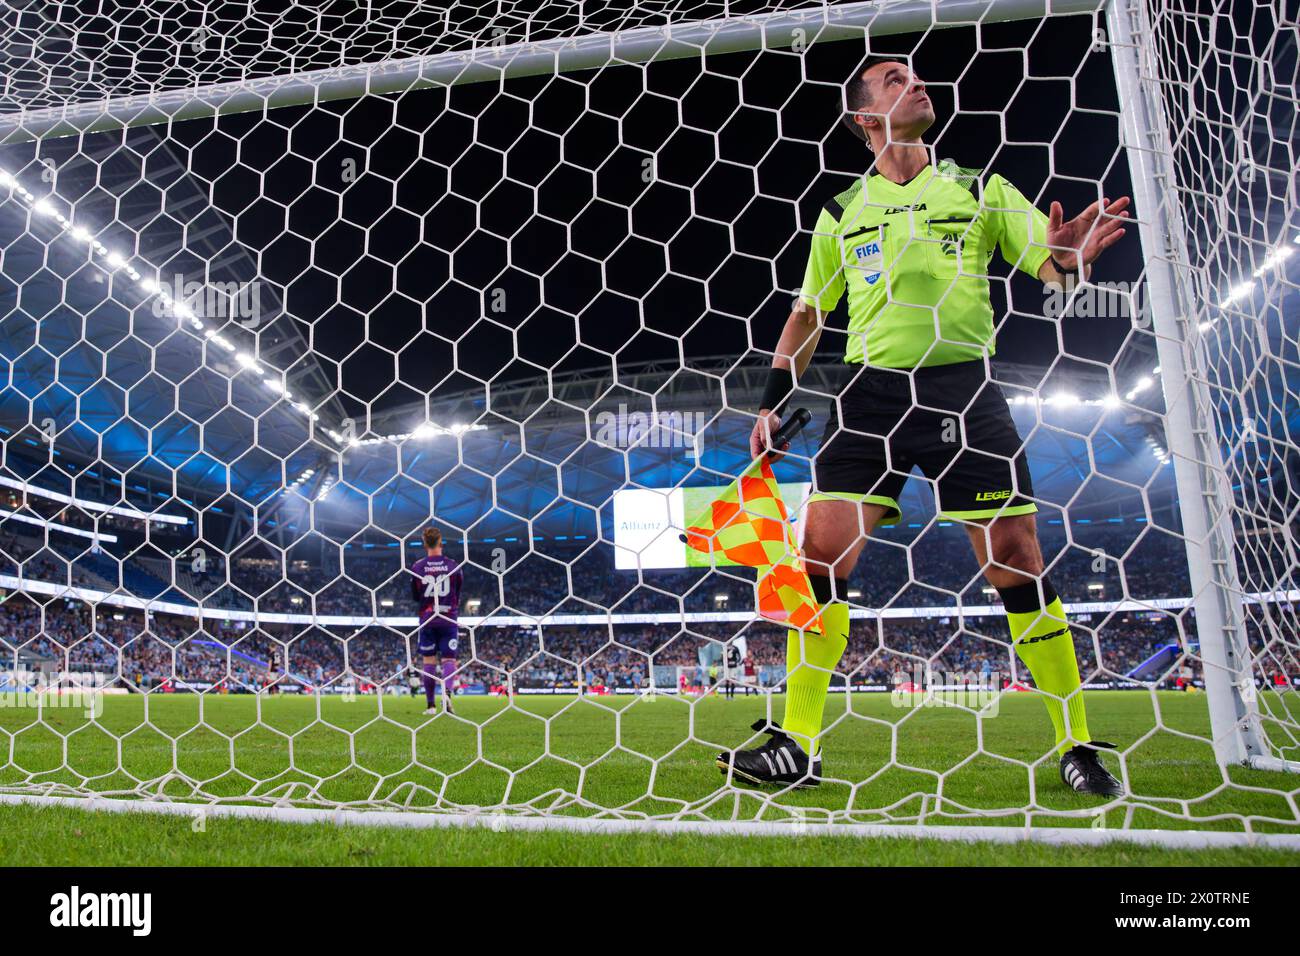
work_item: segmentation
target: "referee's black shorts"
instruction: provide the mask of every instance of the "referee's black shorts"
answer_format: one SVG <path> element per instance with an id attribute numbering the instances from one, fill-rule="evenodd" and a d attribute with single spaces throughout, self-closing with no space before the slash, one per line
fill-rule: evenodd
<path id="1" fill-rule="evenodd" d="M 901 517 L 898 499 L 913 467 L 919 467 L 936 492 L 940 517 L 968 520 L 1036 513 L 1029 467 L 1002 389 L 988 378 L 983 360 L 917 369 L 892 370 L 863 367 L 830 408 L 829 419 L 814 463 L 813 500 L 849 500 L 883 505 L 889 510 L 880 524 L 896 524 Z"/>

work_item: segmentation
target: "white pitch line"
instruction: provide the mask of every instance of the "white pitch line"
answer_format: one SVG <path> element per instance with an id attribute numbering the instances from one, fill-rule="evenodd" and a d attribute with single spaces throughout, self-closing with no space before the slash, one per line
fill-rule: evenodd
<path id="1" fill-rule="evenodd" d="M 121 813 L 156 814 L 197 818 L 244 818 L 286 823 L 392 827 L 409 829 L 474 828 L 502 831 L 556 831 L 612 835 L 634 833 L 761 837 L 820 836 L 903 839 L 929 839 L 951 842 L 1012 844 L 1024 842 L 1060 846 L 1096 846 L 1119 843 L 1182 849 L 1254 847 L 1300 851 L 1300 834 L 1146 829 L 1119 830 L 1057 827 L 944 826 L 752 821 L 696 821 L 536 816 L 488 813 L 405 812 L 195 803 L 91 797 L 57 797 L 21 794 L 0 794 L 0 805 L 29 805 Z"/>

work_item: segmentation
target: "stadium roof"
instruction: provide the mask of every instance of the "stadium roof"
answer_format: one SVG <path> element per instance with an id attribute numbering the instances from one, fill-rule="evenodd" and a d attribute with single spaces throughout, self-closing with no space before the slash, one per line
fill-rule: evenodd
<path id="1" fill-rule="evenodd" d="M 599 534 L 613 492 L 620 488 L 724 484 L 747 464 L 747 444 L 763 376 L 760 365 L 722 358 L 692 361 L 690 371 L 658 362 L 614 372 L 610 366 L 492 386 L 444 397 L 435 411 L 446 430 L 435 434 L 422 407 L 396 408 L 339 442 L 251 376 L 239 376 L 201 336 L 165 330 L 171 319 L 104 309 L 91 342 L 78 340 L 79 321 L 66 321 L 68 350 L 58 356 L 24 347 L 17 315 L 8 317 L 0 347 L 11 364 L 14 385 L 0 393 L 0 425 L 8 437 L 10 472 L 39 486 L 97 501 L 126 501 L 141 509 L 193 516 L 210 506 L 250 523 L 274 522 L 294 532 L 314 527 L 332 537 L 348 538 L 367 526 L 400 538 L 431 518 L 474 539 L 508 536 L 590 538 Z M 1071 508 L 1075 517 L 1143 515 L 1142 488 L 1152 508 L 1167 504 L 1172 489 L 1168 471 L 1150 447 L 1158 419 L 1139 405 L 1159 392 L 1155 388 L 1118 407 L 1089 404 L 1108 394 L 1104 377 L 1045 388 L 1040 372 L 1019 366 L 998 366 L 1017 422 L 1026 436 L 1038 495 Z M 814 422 L 777 471 L 784 481 L 806 480 L 831 395 L 846 370 L 822 363 L 806 381 Z M 909 517 L 933 512 L 922 482 L 912 482 L 902 504 Z M 52 459 L 33 421 L 73 422 L 58 430 Z M 65 319 L 56 312 L 43 319 L 42 344 L 48 348 Z M 126 335 L 123 323 L 134 318 L 137 339 L 154 322 L 153 350 Z M 21 293 L 28 302 L 37 293 L 30 282 Z"/>

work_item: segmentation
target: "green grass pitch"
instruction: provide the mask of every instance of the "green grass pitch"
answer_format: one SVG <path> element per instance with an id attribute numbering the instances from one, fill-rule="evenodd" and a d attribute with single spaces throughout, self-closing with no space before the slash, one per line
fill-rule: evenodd
<path id="1" fill-rule="evenodd" d="M 977 722 L 972 713 L 951 707 L 900 707 L 887 695 L 871 695 L 831 696 L 825 747 L 827 783 L 817 790 L 780 794 L 727 786 L 712 762 L 718 748 L 745 742 L 768 699 L 574 697 L 457 698 L 457 716 L 425 718 L 422 700 L 403 697 L 112 696 L 93 722 L 78 708 L 16 706 L 16 699 L 0 700 L 0 788 L 54 782 L 101 791 L 163 791 L 179 798 L 200 792 L 228 798 L 292 794 L 296 799 L 385 806 L 528 806 L 577 815 L 614 807 L 629 815 L 689 812 L 693 817 L 787 820 L 794 814 L 878 823 L 1023 825 L 1032 804 L 1035 826 L 1089 826 L 1241 830 L 1243 817 L 1259 832 L 1300 833 L 1295 807 L 1300 781 L 1288 775 L 1234 769 L 1226 780 L 1212 761 L 1204 696 L 1178 693 L 1089 692 L 1090 723 L 1095 734 L 1131 748 L 1126 767 L 1135 797 L 1100 820 L 1050 816 L 1101 805 L 1064 789 L 1047 749 L 1049 726 L 1041 704 L 1027 695 L 1006 695 L 996 716 Z M 210 818 L 199 832 L 188 819 L 86 812 L 60 808 L 0 807 L 0 853 L 11 863 L 90 864 L 343 864 L 448 863 L 695 864 L 894 863 L 927 864 L 1296 864 L 1298 855 L 1281 849 L 1167 850 L 1126 844 L 1079 848 L 813 836 L 727 837 L 501 832 L 479 829 L 397 830 Z M 1014 810 L 975 821 L 971 813 Z"/>

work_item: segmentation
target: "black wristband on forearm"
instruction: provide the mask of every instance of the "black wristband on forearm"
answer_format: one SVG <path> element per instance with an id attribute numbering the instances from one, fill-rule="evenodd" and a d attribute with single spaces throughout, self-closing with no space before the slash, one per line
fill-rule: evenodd
<path id="1" fill-rule="evenodd" d="M 1064 266 L 1056 259 L 1054 254 L 1051 254 L 1050 260 L 1054 268 L 1063 276 L 1069 276 L 1077 274 L 1077 269 L 1071 269 Z"/>
<path id="2" fill-rule="evenodd" d="M 760 409 L 769 409 L 780 414 L 783 410 L 794 388 L 794 379 L 790 368 L 773 367 L 770 370 L 760 403 Z"/>

